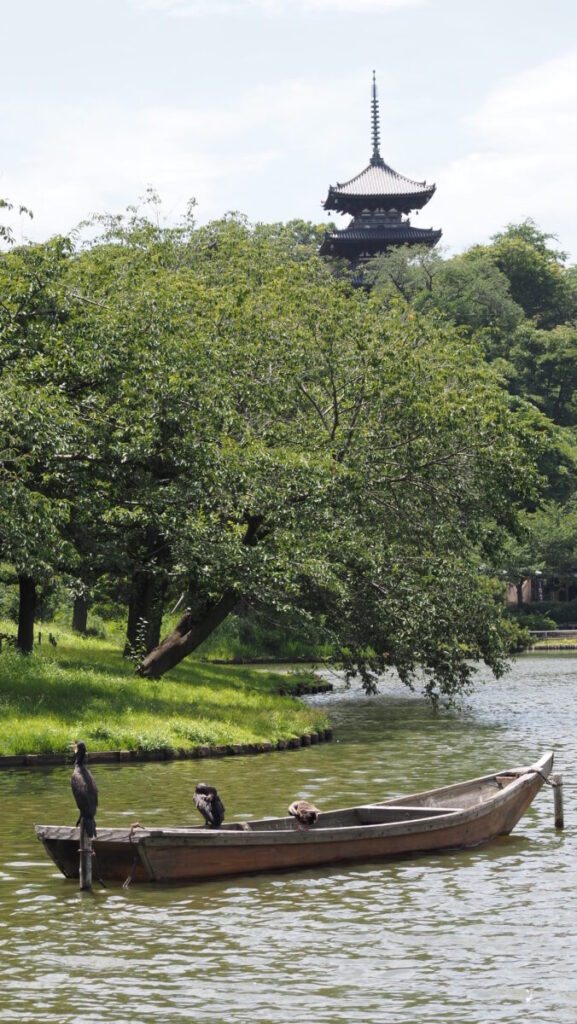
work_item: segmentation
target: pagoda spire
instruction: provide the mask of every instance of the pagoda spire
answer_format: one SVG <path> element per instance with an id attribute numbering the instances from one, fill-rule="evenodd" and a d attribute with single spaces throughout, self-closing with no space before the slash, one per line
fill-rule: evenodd
<path id="1" fill-rule="evenodd" d="M 380 153 L 380 137 L 379 114 L 379 110 L 375 70 L 373 70 L 372 93 L 371 109 L 372 111 L 372 135 L 373 151 L 370 163 L 374 166 L 383 166 L 384 162 Z"/>
<path id="2" fill-rule="evenodd" d="M 369 164 L 358 174 L 349 180 L 329 187 L 327 198 L 323 203 L 324 210 L 353 216 L 351 222 L 342 230 L 330 229 L 319 249 L 321 255 L 347 258 L 354 266 L 400 245 L 423 245 L 431 247 L 438 243 L 442 234 L 440 229 L 413 228 L 407 215 L 424 207 L 435 193 L 435 185 L 411 179 L 397 172 L 385 162 L 380 153 L 380 139 L 379 108 L 375 70 L 373 70 L 371 112 L 372 153 Z"/>

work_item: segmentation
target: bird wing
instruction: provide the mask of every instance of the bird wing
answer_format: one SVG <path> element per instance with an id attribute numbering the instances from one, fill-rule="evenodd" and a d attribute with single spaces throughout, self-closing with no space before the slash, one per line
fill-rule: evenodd
<path id="1" fill-rule="evenodd" d="M 225 810 L 224 805 L 218 793 L 214 795 L 213 804 L 214 823 L 219 826 L 221 825 L 224 819 L 225 815 Z"/>
<path id="2" fill-rule="evenodd" d="M 195 805 L 201 814 L 209 824 L 214 824 L 214 817 L 213 798 L 211 794 L 202 793 L 195 792 L 193 799 Z"/>
<path id="3" fill-rule="evenodd" d="M 208 800 L 206 794 L 197 792 L 193 793 L 193 801 L 198 811 L 206 818 L 209 812 L 208 805 Z"/>
<path id="4" fill-rule="evenodd" d="M 94 819 L 98 804 L 98 790 L 94 779 L 91 773 L 83 766 L 76 766 L 71 777 L 71 787 L 78 808 L 81 814 Z"/>

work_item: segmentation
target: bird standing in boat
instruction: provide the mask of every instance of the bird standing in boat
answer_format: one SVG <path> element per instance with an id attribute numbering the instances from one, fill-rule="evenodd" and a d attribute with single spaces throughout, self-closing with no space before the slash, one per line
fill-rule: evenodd
<path id="1" fill-rule="evenodd" d="M 311 802 L 304 800 L 296 800 L 288 807 L 288 813 L 292 816 L 296 818 L 297 824 L 297 829 L 303 828 L 307 831 L 318 822 L 319 810 Z"/>
<path id="2" fill-rule="evenodd" d="M 193 800 L 196 807 L 205 820 L 207 828 L 219 829 L 224 819 L 225 813 L 225 809 L 221 799 L 216 789 L 212 786 L 202 783 L 197 783 L 193 797 Z"/>
<path id="3" fill-rule="evenodd" d="M 71 787 L 80 814 L 75 825 L 83 827 L 87 838 L 92 838 L 96 836 L 96 829 L 95 818 L 98 802 L 98 790 L 94 778 L 84 763 L 86 752 L 86 744 L 82 741 L 75 741 L 72 745 L 75 751 L 74 766 L 71 778 Z"/>

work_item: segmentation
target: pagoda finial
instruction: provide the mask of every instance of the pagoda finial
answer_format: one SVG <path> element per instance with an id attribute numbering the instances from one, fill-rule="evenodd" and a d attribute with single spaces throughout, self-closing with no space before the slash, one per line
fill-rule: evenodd
<path id="1" fill-rule="evenodd" d="M 372 111 L 372 133 L 373 153 L 370 161 L 372 165 L 382 165 L 383 161 L 381 156 L 379 147 L 380 141 L 379 112 L 375 70 L 373 70 L 372 91 L 372 101 L 371 105 Z"/>

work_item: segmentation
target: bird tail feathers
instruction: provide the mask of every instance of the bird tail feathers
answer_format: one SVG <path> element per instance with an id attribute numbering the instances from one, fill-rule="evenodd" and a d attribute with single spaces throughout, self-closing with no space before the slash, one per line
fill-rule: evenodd
<path id="1" fill-rule="evenodd" d="M 91 817 L 82 816 L 79 820 L 81 828 L 84 827 L 85 836 L 90 839 L 95 838 L 97 833 L 96 832 L 96 826 L 95 819 Z"/>

